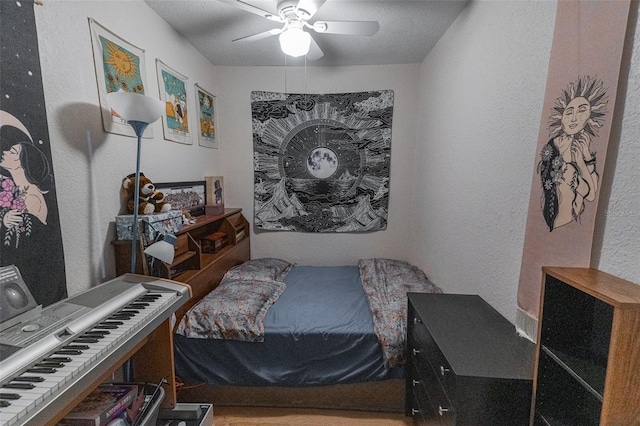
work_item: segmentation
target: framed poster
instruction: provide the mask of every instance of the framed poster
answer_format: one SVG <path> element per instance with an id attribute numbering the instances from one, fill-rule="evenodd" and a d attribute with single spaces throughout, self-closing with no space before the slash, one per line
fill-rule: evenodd
<path id="1" fill-rule="evenodd" d="M 188 100 L 186 85 L 187 78 L 169 67 L 161 61 L 157 59 L 156 64 L 158 79 L 160 98 L 166 104 L 166 110 L 163 122 L 163 126 L 164 138 L 171 141 L 186 144 L 192 144 L 188 121 L 188 114 L 187 110 Z"/>
<path id="2" fill-rule="evenodd" d="M 171 204 L 171 210 L 189 211 L 191 215 L 195 216 L 204 214 L 206 201 L 206 185 L 205 181 L 189 181 L 187 182 L 179 182 L 159 183 L 155 185 L 157 190 L 163 193 L 165 197 L 165 201 Z"/>
<path id="3" fill-rule="evenodd" d="M 216 114 L 215 96 L 204 89 L 197 84 L 195 84 L 195 88 L 198 111 L 198 137 L 199 145 L 210 148 L 218 148 L 218 142 L 216 134 Z"/>
<path id="4" fill-rule="evenodd" d="M 106 98 L 107 93 L 121 91 L 145 94 L 146 84 L 144 51 L 119 37 L 89 17 L 89 24 L 91 33 L 95 72 L 98 86 L 98 91 L 103 121 L 103 126 L 106 132 L 136 137 L 133 128 L 124 120 L 111 111 Z M 153 137 L 153 131 L 150 125 L 144 132 L 143 137 L 149 138 Z"/>
<path id="5" fill-rule="evenodd" d="M 205 177 L 206 187 L 207 204 L 224 205 L 224 185 L 222 176 L 208 176 L 210 177 Z"/>

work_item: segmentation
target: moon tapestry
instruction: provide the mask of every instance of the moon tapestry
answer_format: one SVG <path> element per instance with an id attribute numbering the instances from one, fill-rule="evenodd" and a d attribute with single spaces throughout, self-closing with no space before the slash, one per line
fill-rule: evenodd
<path id="1" fill-rule="evenodd" d="M 291 94 L 257 91 L 252 92 L 251 97 L 254 157 L 254 223 L 256 229 L 305 232 L 368 232 L 386 229 L 388 212 L 390 160 L 394 93 L 388 90 L 338 94 Z"/>

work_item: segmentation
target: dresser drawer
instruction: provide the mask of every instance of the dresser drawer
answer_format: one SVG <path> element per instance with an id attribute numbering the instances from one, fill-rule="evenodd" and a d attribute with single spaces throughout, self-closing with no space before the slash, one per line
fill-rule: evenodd
<path id="1" fill-rule="evenodd" d="M 455 377 L 448 362 L 438 347 L 436 343 L 419 316 L 416 315 L 412 320 L 413 322 L 410 332 L 410 339 L 413 343 L 411 348 L 418 348 L 422 355 L 421 359 L 429 365 L 433 371 L 435 377 L 447 394 L 449 399 L 454 400 L 455 381 Z"/>
<path id="2" fill-rule="evenodd" d="M 433 340 L 419 318 L 410 316 L 411 323 L 408 328 L 407 376 L 411 382 L 412 395 L 419 403 L 420 415 L 427 424 L 449 425 L 455 423 L 455 411 L 443 384 L 449 377 L 448 375 L 442 376 L 440 368 L 435 369 L 433 365 L 449 365 L 444 362 L 433 362 L 430 358 L 434 353 L 432 346 L 425 343 Z M 445 360 L 436 348 L 435 355 L 439 354 L 439 361 Z"/>
<path id="3" fill-rule="evenodd" d="M 437 380 L 432 375 L 431 369 L 427 366 L 426 370 L 416 366 L 415 359 L 407 361 L 407 373 L 410 378 L 411 388 L 410 393 L 412 397 L 409 415 L 413 416 L 415 423 L 419 425 L 437 425 L 446 426 L 455 424 L 455 412 L 449 407 L 449 403 Z M 423 376 L 419 373 L 426 373 L 428 376 Z"/>
<path id="4" fill-rule="evenodd" d="M 178 235 L 176 240 L 174 244 L 175 255 L 177 256 L 181 255 L 185 253 L 189 250 L 188 245 L 188 235 L 186 234 L 181 234 L 183 235 Z"/>

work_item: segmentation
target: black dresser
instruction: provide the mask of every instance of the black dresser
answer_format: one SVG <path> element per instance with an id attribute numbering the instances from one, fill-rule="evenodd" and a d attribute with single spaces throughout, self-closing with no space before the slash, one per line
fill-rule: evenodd
<path id="1" fill-rule="evenodd" d="M 525 338 L 518 336 L 514 326 L 481 298 L 475 295 L 408 293 L 407 360 L 405 411 L 406 415 L 413 416 L 416 424 L 425 425 L 524 426 L 529 424 L 534 366 L 535 345 Z"/>

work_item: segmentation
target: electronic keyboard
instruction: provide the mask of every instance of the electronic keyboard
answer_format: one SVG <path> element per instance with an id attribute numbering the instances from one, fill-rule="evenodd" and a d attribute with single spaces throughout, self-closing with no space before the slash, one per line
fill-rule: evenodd
<path id="1" fill-rule="evenodd" d="M 44 308 L 34 306 L 28 301 L 21 302 L 19 273 L 15 276 L 6 268 L 2 268 L 0 275 L 0 298 L 11 302 L 3 302 L 3 321 L 0 326 L 0 425 L 45 424 L 71 403 L 78 394 L 112 369 L 114 365 L 133 349 L 190 298 L 189 287 L 173 281 L 132 274 L 127 274 Z M 26 311 L 5 319 L 6 311 L 16 308 L 18 313 L 22 304 L 30 308 Z"/>

